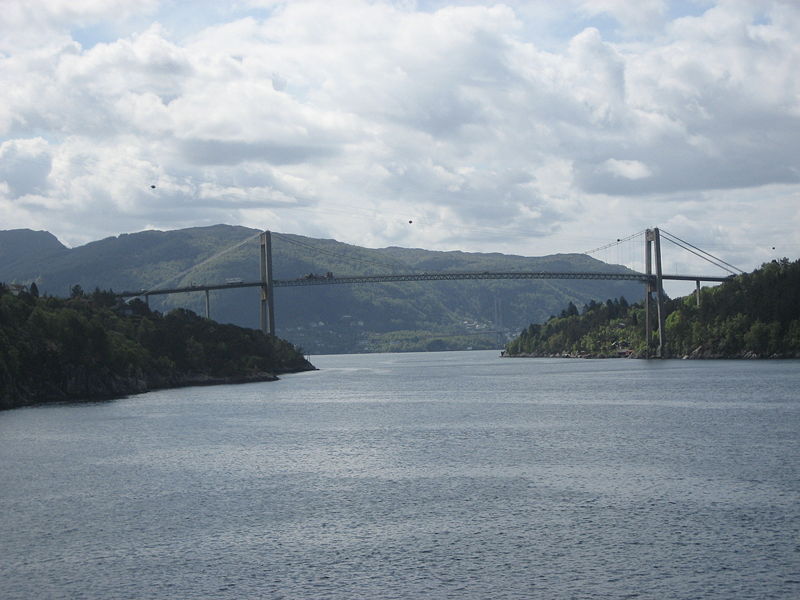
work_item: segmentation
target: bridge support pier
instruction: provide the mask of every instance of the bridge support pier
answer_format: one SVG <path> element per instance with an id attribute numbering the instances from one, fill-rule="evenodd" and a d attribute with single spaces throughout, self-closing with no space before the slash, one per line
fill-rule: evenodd
<path id="1" fill-rule="evenodd" d="M 645 282 L 645 296 L 644 300 L 645 316 L 645 358 L 651 358 L 652 323 L 651 310 L 652 292 L 654 291 L 651 279 L 652 273 L 652 241 L 646 234 L 645 239 L 645 271 L 648 278 Z"/>
<path id="2" fill-rule="evenodd" d="M 660 233 L 658 228 L 645 230 L 646 257 L 646 273 L 649 277 L 646 285 L 645 308 L 647 357 L 650 358 L 650 353 L 652 334 L 652 328 L 650 310 L 650 296 L 652 291 L 656 292 L 656 303 L 658 326 L 658 345 L 656 351 L 656 358 L 664 358 L 666 338 L 665 333 L 665 315 L 662 267 L 661 256 Z M 652 269 L 652 259 L 653 249 L 655 253 L 655 289 L 653 290 Z"/>
<path id="3" fill-rule="evenodd" d="M 209 291 L 207 288 L 205 291 L 205 315 L 206 319 L 210 319 L 210 302 Z"/>
<path id="4" fill-rule="evenodd" d="M 275 335 L 274 304 L 272 262 L 271 232 L 267 230 L 262 233 L 260 237 L 260 253 L 261 281 L 260 292 L 261 296 L 260 307 L 260 327 L 262 332 L 266 335 Z"/>

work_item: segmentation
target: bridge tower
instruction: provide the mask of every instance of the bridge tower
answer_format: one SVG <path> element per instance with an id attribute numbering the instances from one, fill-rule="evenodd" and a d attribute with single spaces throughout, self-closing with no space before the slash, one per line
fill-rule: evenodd
<path id="1" fill-rule="evenodd" d="M 261 283 L 260 288 L 261 292 L 260 313 L 260 328 L 265 335 L 275 335 L 274 296 L 272 257 L 271 232 L 268 229 L 260 234 L 260 267 Z"/>
<path id="2" fill-rule="evenodd" d="M 652 323 L 651 314 L 652 292 L 656 293 L 656 305 L 658 325 L 658 343 L 656 351 L 656 358 L 664 358 L 665 339 L 665 315 L 662 266 L 661 256 L 660 233 L 658 228 L 646 229 L 645 236 L 645 266 L 648 279 L 645 285 L 645 311 L 646 357 L 650 358 L 652 334 Z M 655 278 L 652 272 L 653 262 L 653 256 L 655 256 Z"/>

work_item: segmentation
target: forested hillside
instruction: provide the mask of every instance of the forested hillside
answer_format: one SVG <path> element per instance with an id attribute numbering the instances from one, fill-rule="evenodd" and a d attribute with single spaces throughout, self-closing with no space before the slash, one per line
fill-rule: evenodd
<path id="1" fill-rule="evenodd" d="M 177 309 L 165 315 L 151 311 L 140 301 L 120 306 L 112 293 L 96 291 L 86 295 L 76 286 L 71 298 L 38 297 L 37 287 L 13 295 L 6 285 L 0 284 L 0 409 L 53 400 L 83 400 L 117 396 L 151 389 L 196 384 L 273 379 L 276 374 L 313 369 L 301 353 L 285 341 L 232 325 L 221 325 L 183 309 Z"/>
<path id="2" fill-rule="evenodd" d="M 740 275 L 716 287 L 701 289 L 700 308 L 694 295 L 667 301 L 666 306 L 666 357 L 719 358 L 800 357 L 800 260 L 792 262 L 784 259 L 765 264 L 752 273 Z M 646 355 L 644 309 L 641 303 L 630 305 L 623 298 L 602 303 L 589 303 L 580 310 L 573 303 L 543 324 L 532 324 L 506 346 L 507 356 L 556 356 L 561 355 L 603 357 Z"/>
<path id="3" fill-rule="evenodd" d="M 549 281 L 414 282 L 276 289 L 277 334 L 313 353 L 441 348 L 498 347 L 498 333 L 511 336 L 532 320 L 543 320 L 571 301 L 579 305 L 593 300 L 623 295 L 634 300 L 642 295 L 642 285 L 630 282 L 569 280 Z M 250 281 L 259 279 L 259 231 L 242 227 L 221 225 L 164 232 L 150 231 L 116 236 L 71 249 L 54 247 L 49 233 L 23 230 L 0 232 L 0 281 L 28 284 L 36 282 L 41 292 L 64 297 L 76 283 L 86 289 L 134 290 L 222 282 L 232 277 Z M 283 234 L 273 234 L 275 279 L 288 279 L 330 272 L 337 276 L 442 271 L 625 271 L 624 267 L 607 264 L 584 255 L 570 254 L 536 257 L 394 248 L 370 249 L 330 240 Z M 211 292 L 211 318 L 248 327 L 258 327 L 259 290 L 245 289 Z M 151 307 L 164 312 L 180 307 L 204 314 L 204 295 L 200 293 L 151 298 Z M 14 237 L 14 244 L 1 244 L 7 237 Z M 13 257 L 4 253 L 4 248 L 14 249 Z"/>

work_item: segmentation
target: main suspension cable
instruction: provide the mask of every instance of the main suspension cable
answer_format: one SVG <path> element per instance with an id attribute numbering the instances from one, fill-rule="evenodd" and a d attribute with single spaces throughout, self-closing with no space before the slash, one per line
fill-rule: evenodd
<path id="1" fill-rule="evenodd" d="M 583 254 L 589 255 L 612 247 L 633 239 L 644 234 L 646 230 L 643 230 L 628 236 L 624 238 L 619 238 L 615 241 L 593 249 L 583 252 Z"/>
<path id="2" fill-rule="evenodd" d="M 184 276 L 193 270 L 205 265 L 236 249 L 261 235 L 261 233 L 259 232 L 240 241 L 227 248 L 224 249 L 201 261 L 178 273 L 163 280 L 147 289 L 146 291 L 152 291 L 156 290 L 160 287 L 169 282 Z"/>
<path id="3" fill-rule="evenodd" d="M 316 246 L 293 239 L 285 235 L 272 232 L 272 235 L 284 241 L 317 253 L 334 257 L 345 262 L 353 261 L 378 267 L 382 269 L 388 268 L 392 270 L 396 270 L 396 266 L 385 263 L 381 263 L 362 258 L 350 256 L 316 247 Z"/>
<path id="4" fill-rule="evenodd" d="M 694 254 L 716 266 L 733 274 L 743 274 L 743 270 L 690 243 L 667 231 L 661 229 L 660 232 L 665 235 L 665 239 L 682 248 Z M 697 251 L 695 253 L 691 248 Z M 711 258 L 706 258 L 706 256 Z"/>

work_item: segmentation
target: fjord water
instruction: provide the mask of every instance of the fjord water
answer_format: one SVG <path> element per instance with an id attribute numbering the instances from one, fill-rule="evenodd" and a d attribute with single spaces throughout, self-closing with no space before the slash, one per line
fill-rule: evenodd
<path id="1" fill-rule="evenodd" d="M 800 361 L 680 361 L 500 359 L 495 352 L 425 354 L 321 356 L 311 359 L 321 371 L 288 376 L 274 383 L 168 390 L 102 403 L 43 406 L 0 412 L 0 597 L 6 599 L 51 598 L 748 598 L 798 598 L 800 587 Z"/>

